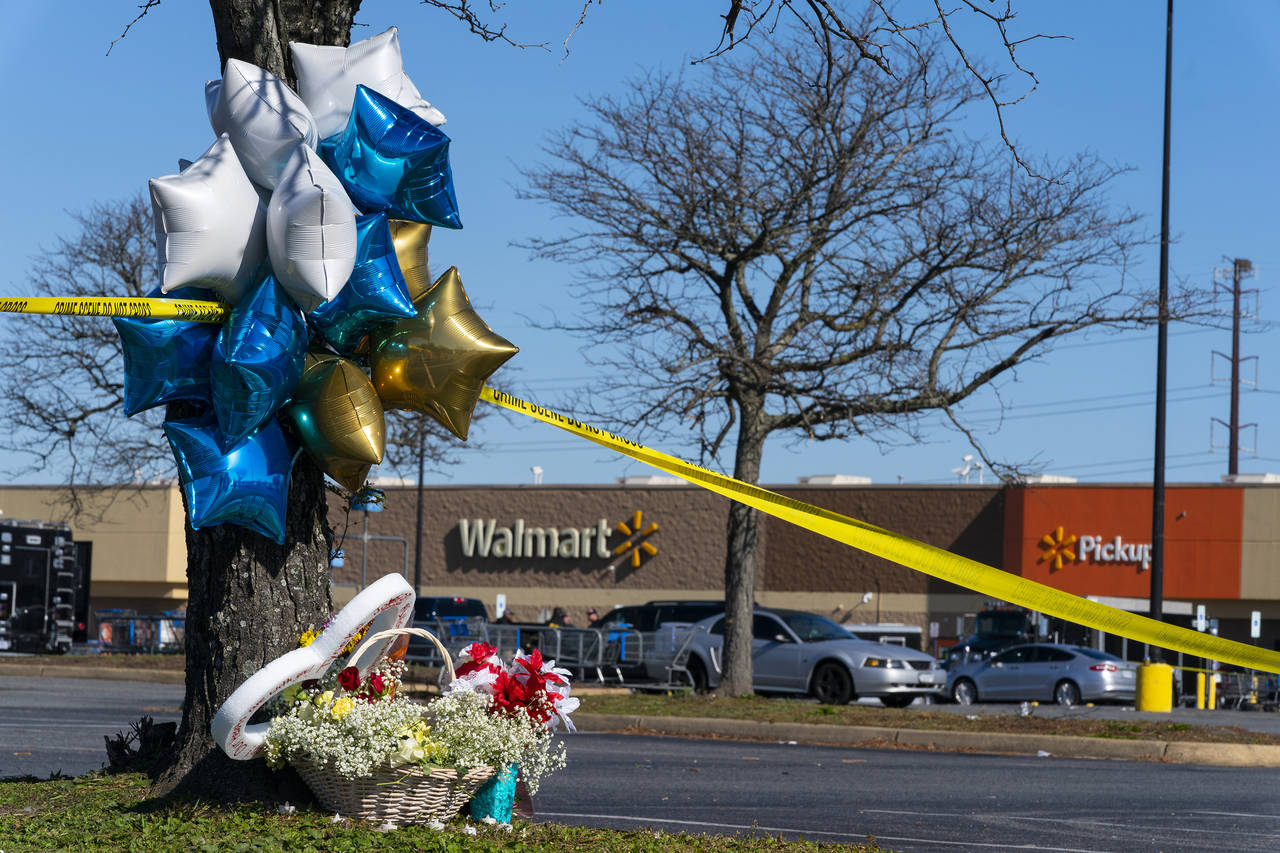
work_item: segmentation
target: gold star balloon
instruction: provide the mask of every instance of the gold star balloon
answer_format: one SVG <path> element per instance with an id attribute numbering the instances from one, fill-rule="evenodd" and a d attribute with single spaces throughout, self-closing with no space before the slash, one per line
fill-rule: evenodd
<path id="1" fill-rule="evenodd" d="M 415 303 L 430 289 L 432 282 L 429 266 L 429 257 L 428 246 L 433 227 L 429 224 L 397 219 L 387 219 L 393 239 L 395 255 L 408 288 L 409 299 Z"/>
<path id="2" fill-rule="evenodd" d="M 474 407 L 486 379 L 519 349 L 489 328 L 471 307 L 456 267 L 450 267 L 416 303 L 417 316 L 380 327 L 370 335 L 370 364 L 373 383 L 385 408 L 422 412 L 435 418 L 459 438 L 466 440 Z"/>
<path id="3" fill-rule="evenodd" d="M 371 466 L 382 461 L 385 448 L 385 423 L 383 406 L 369 378 L 354 362 L 329 353 L 308 353 L 303 375 L 286 410 L 296 427 L 304 446 L 322 470 L 340 484 L 352 491 L 362 488 Z"/>

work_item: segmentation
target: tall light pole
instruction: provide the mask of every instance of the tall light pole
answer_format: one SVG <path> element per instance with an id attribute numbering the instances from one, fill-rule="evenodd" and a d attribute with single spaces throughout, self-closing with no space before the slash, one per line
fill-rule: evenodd
<path id="1" fill-rule="evenodd" d="M 1170 184 L 1171 96 L 1171 72 L 1173 37 L 1173 0 L 1167 0 L 1163 141 L 1163 153 L 1159 274 L 1157 370 L 1154 453 L 1152 542 L 1149 614 L 1152 619 L 1163 620 L 1163 577 L 1165 490 L 1165 455 L 1167 367 L 1168 275 Z M 1162 657 L 1159 648 L 1153 648 L 1152 659 L 1158 662 Z"/>
<path id="2" fill-rule="evenodd" d="M 416 524 L 416 530 L 414 543 L 414 589 L 415 595 L 419 594 L 421 588 L 422 574 L 422 555 L 421 551 L 423 530 L 424 488 L 423 482 L 424 478 L 425 432 L 419 422 L 418 451 L 417 491 Z"/>

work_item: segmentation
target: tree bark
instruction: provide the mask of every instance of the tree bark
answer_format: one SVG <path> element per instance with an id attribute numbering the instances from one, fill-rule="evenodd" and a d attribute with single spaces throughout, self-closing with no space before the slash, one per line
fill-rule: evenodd
<path id="1" fill-rule="evenodd" d="M 752 694 L 753 669 L 752 664 L 753 619 L 759 532 L 759 511 L 740 503 L 732 501 L 727 522 L 727 544 L 725 570 L 726 617 L 721 679 L 717 692 L 727 697 Z M 758 480 L 766 430 L 763 423 L 763 400 L 745 395 L 740 405 L 741 423 L 735 454 L 734 477 L 743 482 L 755 484 Z"/>
<path id="2" fill-rule="evenodd" d="M 210 0 L 221 64 L 233 58 L 259 65 L 296 89 L 296 81 L 288 48 L 289 41 L 323 45 L 349 46 L 352 21 L 359 8 L 361 0 Z"/>
<path id="3" fill-rule="evenodd" d="M 291 785 L 295 777 L 273 775 L 261 760 L 233 761 L 216 747 L 209 732 L 212 718 L 224 700 L 245 680 L 264 665 L 297 646 L 299 635 L 309 627 L 319 628 L 330 616 L 329 561 L 331 533 L 327 525 L 323 474 L 306 456 L 300 456 L 292 470 L 284 546 L 245 528 L 228 524 L 187 532 L 189 597 L 185 623 L 186 687 L 182 719 L 174 750 L 157 772 L 156 795 L 179 790 L 215 800 L 305 800 Z"/>
<path id="4" fill-rule="evenodd" d="M 272 773 L 261 759 L 248 762 L 232 761 L 216 747 L 209 732 L 213 715 L 236 687 L 264 665 L 295 647 L 302 631 L 320 627 L 332 613 L 329 564 L 332 535 L 327 523 L 327 502 L 322 472 L 303 454 L 293 466 L 288 503 L 284 546 L 245 528 L 226 524 L 187 533 L 188 565 L 188 602 L 185 627 L 186 680 L 182 719 L 174 747 L 155 771 L 154 795 L 180 791 L 213 800 L 307 801 L 309 794 L 294 773 Z M 295 82 L 287 46 L 289 41 L 347 46 L 358 0 L 210 0 L 221 62 L 234 58 L 262 66 L 292 86 Z M 181 416 L 175 406 L 170 416 Z"/>

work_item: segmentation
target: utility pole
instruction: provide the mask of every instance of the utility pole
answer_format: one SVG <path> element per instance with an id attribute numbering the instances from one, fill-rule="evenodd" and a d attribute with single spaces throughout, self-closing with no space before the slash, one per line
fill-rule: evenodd
<path id="1" fill-rule="evenodd" d="M 1167 378 L 1168 270 L 1169 236 L 1171 122 L 1171 72 L 1173 37 L 1173 0 L 1168 0 L 1166 20 L 1166 54 L 1164 98 L 1163 149 L 1159 283 L 1157 373 L 1154 452 L 1152 543 L 1149 614 L 1153 620 L 1163 621 L 1163 579 L 1165 488 L 1165 450 Z M 1152 661 L 1161 662 L 1160 648 L 1152 647 Z"/>
<path id="2" fill-rule="evenodd" d="M 417 488 L 416 531 L 414 543 L 414 579 L 413 583 L 415 595 L 420 593 L 422 577 L 422 555 L 421 551 L 423 530 L 424 483 L 425 432 L 419 422 Z"/>
<path id="3" fill-rule="evenodd" d="M 1256 357 L 1242 358 L 1240 354 L 1240 328 L 1243 315 L 1242 296 L 1247 292 L 1242 289 L 1242 281 L 1255 273 L 1250 259 L 1235 258 L 1232 265 L 1230 290 L 1232 301 L 1232 348 L 1229 360 L 1231 369 L 1229 423 L 1223 423 L 1219 418 L 1212 418 L 1217 423 L 1222 424 L 1228 429 L 1228 474 L 1233 476 L 1239 474 L 1238 461 L 1240 446 L 1240 431 L 1246 426 L 1257 426 L 1253 424 L 1241 425 L 1239 418 L 1240 387 L 1242 383 L 1240 368 L 1243 361 L 1252 359 L 1256 361 Z M 1227 289 L 1215 273 L 1215 292 Z M 1225 354 L 1215 351 L 1213 355 L 1226 358 Z"/>

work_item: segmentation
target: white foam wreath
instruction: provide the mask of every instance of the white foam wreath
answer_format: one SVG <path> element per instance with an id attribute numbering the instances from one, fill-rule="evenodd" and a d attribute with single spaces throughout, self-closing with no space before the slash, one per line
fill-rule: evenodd
<path id="1" fill-rule="evenodd" d="M 388 629 L 407 626 L 411 622 L 416 597 L 413 588 L 402 576 L 391 574 L 383 577 L 368 586 L 348 603 L 310 645 L 293 650 L 266 665 L 239 686 L 218 710 L 211 724 L 212 737 L 229 757 L 239 760 L 251 759 L 262 752 L 270 723 L 249 724 L 250 718 L 272 698 L 293 684 L 322 677 L 352 639 L 368 624 L 368 635 Z M 355 663 L 363 674 L 386 653 L 397 638 L 393 637 L 372 644 Z"/>

